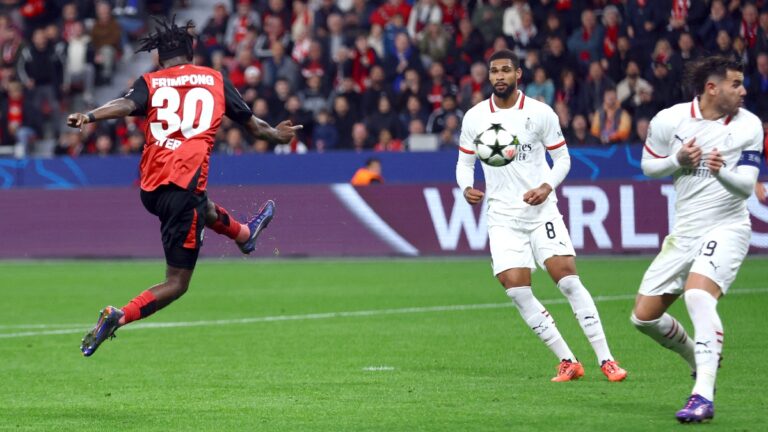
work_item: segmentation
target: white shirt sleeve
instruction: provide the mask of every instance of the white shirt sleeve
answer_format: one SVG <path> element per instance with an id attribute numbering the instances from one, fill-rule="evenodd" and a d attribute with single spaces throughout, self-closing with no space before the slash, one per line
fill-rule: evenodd
<path id="1" fill-rule="evenodd" d="M 562 145 L 553 150 L 548 150 L 548 152 L 552 158 L 553 162 L 553 165 L 550 172 L 545 178 L 545 183 L 549 184 L 554 190 L 564 180 L 570 170 L 571 164 L 570 156 L 566 146 Z"/>
<path id="2" fill-rule="evenodd" d="M 723 166 L 715 177 L 727 191 L 736 196 L 745 199 L 751 195 L 758 177 L 762 158 L 761 154 L 763 145 L 763 134 L 762 125 L 757 122 L 752 128 L 754 133 L 750 140 L 749 144 L 743 149 L 736 167 Z"/>
<path id="3" fill-rule="evenodd" d="M 565 141 L 559 123 L 559 119 L 555 113 L 551 108 L 548 107 L 544 114 L 541 133 L 541 140 L 549 152 L 565 145 Z"/>
<path id="4" fill-rule="evenodd" d="M 476 147 L 474 143 L 474 132 L 473 132 L 471 116 L 468 112 L 462 120 L 459 148 L 459 155 L 456 170 L 456 179 L 458 184 L 462 191 L 469 187 L 473 187 L 474 181 L 474 173 L 476 162 Z"/>
<path id="5" fill-rule="evenodd" d="M 671 144 L 674 132 L 670 122 L 666 121 L 664 117 L 672 115 L 668 109 L 660 112 L 652 119 L 649 125 L 647 138 L 644 145 L 641 167 L 643 172 L 646 176 L 656 178 L 668 176 L 675 172 L 681 167 L 676 155 L 673 151 Z"/>

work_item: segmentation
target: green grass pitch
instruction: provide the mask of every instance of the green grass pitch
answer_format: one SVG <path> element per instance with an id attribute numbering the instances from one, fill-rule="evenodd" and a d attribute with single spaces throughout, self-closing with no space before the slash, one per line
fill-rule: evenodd
<path id="1" fill-rule="evenodd" d="M 649 258 L 581 259 L 577 262 L 583 281 L 596 298 L 613 353 L 630 374 L 624 383 L 610 383 L 601 375 L 592 351 L 562 296 L 543 271 L 534 274 L 534 290 L 552 313 L 567 342 L 585 364 L 586 378 L 573 383 L 551 384 L 557 360 L 529 330 L 492 277 L 488 260 L 201 261 L 187 295 L 146 321 L 123 328 L 91 358 L 83 358 L 78 350 L 81 335 L 94 323 L 99 309 L 108 304 L 119 306 L 161 278 L 163 262 L 0 262 L 0 431 L 59 430 L 142 431 L 655 431 L 678 429 L 674 416 L 693 386 L 684 362 L 635 330 L 628 321 L 633 298 Z M 768 336 L 768 258 L 749 258 L 719 309 L 725 326 L 724 362 L 718 377 L 715 420 L 706 430 L 765 431 L 768 377 L 762 373 Z M 693 331 L 683 305 L 678 302 L 671 312 Z"/>

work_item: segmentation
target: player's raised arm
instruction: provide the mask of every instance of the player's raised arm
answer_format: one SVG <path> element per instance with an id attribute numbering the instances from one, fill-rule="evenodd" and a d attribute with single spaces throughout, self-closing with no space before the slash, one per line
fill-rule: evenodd
<path id="1" fill-rule="evenodd" d="M 136 110 L 136 105 L 132 100 L 124 98 L 118 98 L 107 103 L 87 113 L 72 113 L 67 118 L 67 126 L 74 128 L 82 128 L 83 124 L 92 123 L 101 120 L 120 118 L 128 116 Z"/>
<path id="2" fill-rule="evenodd" d="M 283 121 L 274 127 L 253 114 L 249 106 L 242 98 L 240 94 L 228 79 L 224 76 L 225 110 L 225 115 L 247 129 L 252 135 L 272 142 L 283 143 L 288 143 L 294 138 L 297 130 L 304 127 L 301 125 L 293 125 L 290 120 Z"/>

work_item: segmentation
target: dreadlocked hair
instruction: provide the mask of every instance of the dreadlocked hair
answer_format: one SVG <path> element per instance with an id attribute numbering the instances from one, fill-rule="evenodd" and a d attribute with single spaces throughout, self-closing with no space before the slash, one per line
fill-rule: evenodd
<path id="1" fill-rule="evenodd" d="M 192 60 L 193 56 L 193 37 L 190 30 L 195 28 L 194 22 L 190 20 L 182 28 L 175 24 L 175 14 L 170 21 L 164 17 L 152 16 L 157 25 L 156 31 L 139 40 L 139 48 L 135 51 L 136 53 L 144 51 L 150 52 L 154 49 L 158 49 L 158 54 L 161 61 L 178 56 L 186 56 L 188 60 Z"/>

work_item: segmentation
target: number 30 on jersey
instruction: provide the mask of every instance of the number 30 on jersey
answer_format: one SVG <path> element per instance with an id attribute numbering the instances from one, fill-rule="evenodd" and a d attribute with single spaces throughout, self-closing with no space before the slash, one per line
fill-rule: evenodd
<path id="1" fill-rule="evenodd" d="M 150 131 L 159 144 L 174 149 L 181 143 L 176 140 L 171 143 L 167 136 L 180 131 L 183 136 L 188 139 L 210 128 L 212 122 L 214 107 L 214 98 L 210 91 L 204 88 L 194 88 L 188 91 L 183 99 L 177 89 L 172 87 L 161 87 L 156 90 L 151 99 L 151 107 L 156 110 L 156 121 L 150 123 Z"/>

